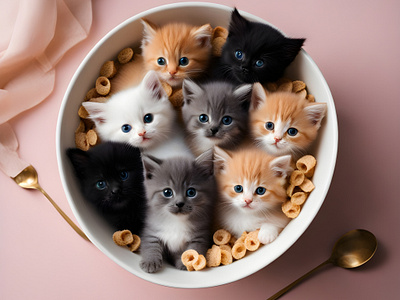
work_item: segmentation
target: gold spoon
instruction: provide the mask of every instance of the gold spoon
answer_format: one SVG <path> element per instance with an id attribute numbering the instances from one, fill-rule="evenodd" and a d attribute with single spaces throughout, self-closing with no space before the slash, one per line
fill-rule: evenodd
<path id="1" fill-rule="evenodd" d="M 331 263 L 337 266 L 348 269 L 358 267 L 369 261 L 375 253 L 377 248 L 377 241 L 374 235 L 369 231 L 361 229 L 357 229 L 348 232 L 339 239 L 334 246 L 331 256 L 325 261 L 286 287 L 266 300 L 272 300 L 277 299 L 296 285 L 302 281 L 315 271 L 326 265 Z"/>
<path id="2" fill-rule="evenodd" d="M 36 169 L 31 165 L 29 165 L 16 176 L 15 177 L 11 177 L 17 184 L 23 188 L 28 189 L 34 189 L 38 190 L 43 193 L 46 197 L 61 215 L 78 234 L 82 237 L 88 241 L 91 241 L 87 237 L 81 230 L 80 228 L 76 226 L 73 222 L 61 209 L 51 198 L 39 184 L 38 181 L 38 175 Z"/>

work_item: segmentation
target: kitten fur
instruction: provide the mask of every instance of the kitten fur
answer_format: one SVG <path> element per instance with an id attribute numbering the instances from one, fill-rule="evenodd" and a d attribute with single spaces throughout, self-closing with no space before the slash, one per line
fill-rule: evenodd
<path id="1" fill-rule="evenodd" d="M 181 87 L 183 80 L 189 78 L 196 78 L 204 74 L 208 67 L 210 62 L 211 52 L 212 47 L 211 43 L 212 27 L 208 24 L 201 26 L 195 26 L 183 23 L 170 23 L 162 26 L 158 26 L 145 19 L 142 19 L 144 30 L 141 48 L 146 70 L 155 70 L 158 74 L 161 80 L 168 83 L 173 87 Z"/>
<path id="2" fill-rule="evenodd" d="M 245 231 L 253 231 L 259 229 L 258 237 L 261 243 L 267 244 L 275 240 L 282 229 L 288 224 L 289 220 L 282 211 L 281 206 L 287 197 L 285 188 L 286 178 L 293 170 L 290 156 L 274 157 L 255 147 L 249 148 L 243 148 L 234 152 L 225 151 L 220 148 L 216 147 L 214 156 L 215 174 L 220 195 L 216 217 L 219 228 L 223 228 L 229 231 L 238 238 Z M 238 186 L 240 190 L 235 190 Z"/>
<path id="3" fill-rule="evenodd" d="M 187 135 L 187 142 L 193 153 L 198 155 L 215 146 L 221 147 L 225 149 L 233 149 L 239 145 L 248 134 L 248 109 L 250 100 L 252 85 L 248 84 L 237 87 L 228 82 L 210 82 L 200 85 L 189 80 L 185 80 L 183 86 L 184 104 L 182 108 L 182 113 Z"/>
<path id="4" fill-rule="evenodd" d="M 240 15 L 236 8 L 232 12 L 229 27 L 229 32 L 227 40 L 223 47 L 221 57 L 217 62 L 213 73 L 215 78 L 223 78 L 236 84 L 261 82 L 262 83 L 272 82 L 282 77 L 285 70 L 295 58 L 303 45 L 305 39 L 294 39 L 286 37 L 273 27 L 262 23 L 249 21 Z"/>
<path id="5" fill-rule="evenodd" d="M 250 108 L 250 127 L 251 133 L 257 145 L 273 156 L 278 156 L 290 154 L 296 159 L 305 154 L 309 147 L 316 138 L 323 119 L 326 113 L 327 107 L 327 103 L 320 103 L 310 102 L 303 97 L 294 93 L 284 92 L 266 93 L 265 89 L 259 84 L 255 84 L 253 88 L 252 102 Z"/>
<path id="6" fill-rule="evenodd" d="M 195 159 L 177 157 L 166 160 L 160 160 L 145 156 L 143 158 L 145 173 L 145 184 L 148 201 L 148 215 L 142 237 L 141 251 L 142 255 L 141 268 L 148 273 L 155 273 L 163 267 L 163 259 L 166 259 L 178 269 L 187 270 L 180 260 L 183 252 L 189 249 L 193 249 L 204 255 L 212 242 L 211 224 L 214 207 L 216 188 L 213 173 L 212 151 L 208 151 Z M 189 194 L 195 189 L 196 193 L 194 196 Z M 166 191 L 171 192 L 169 195 Z"/>
<path id="7" fill-rule="evenodd" d="M 143 182 L 143 167 L 139 149 L 127 144 L 121 143 L 107 142 L 98 145 L 87 151 L 83 151 L 75 148 L 69 148 L 66 153 L 71 162 L 81 190 L 85 200 L 93 205 L 105 220 L 112 226 L 114 230 L 121 230 L 128 229 L 136 234 L 140 234 L 143 228 L 146 209 L 146 200 Z"/>

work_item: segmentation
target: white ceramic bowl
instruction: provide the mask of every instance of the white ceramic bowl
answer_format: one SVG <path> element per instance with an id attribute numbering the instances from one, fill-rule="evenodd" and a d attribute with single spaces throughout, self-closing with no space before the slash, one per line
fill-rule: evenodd
<path id="1" fill-rule="evenodd" d="M 113 232 L 83 199 L 77 184 L 69 161 L 65 154 L 66 149 L 74 146 L 74 132 L 79 122 L 77 111 L 86 93 L 93 85 L 98 75 L 99 69 L 105 61 L 115 59 L 120 50 L 129 46 L 138 46 L 141 38 L 142 30 L 140 19 L 144 17 L 158 24 L 162 24 L 177 20 L 198 25 L 209 23 L 214 27 L 218 25 L 228 27 L 232 7 L 208 3 L 179 3 L 154 8 L 139 14 L 127 20 L 108 33 L 90 52 L 81 64 L 73 77 L 64 97 L 59 114 L 57 133 L 57 155 L 60 173 L 65 192 L 74 214 L 81 227 L 93 243 L 97 247 L 112 260 L 133 274 L 151 282 L 171 287 L 190 288 L 211 287 L 233 282 L 254 273 L 269 264 L 285 252 L 304 232 L 317 214 L 324 200 L 330 185 L 336 161 L 338 141 L 338 133 L 336 113 L 333 99 L 328 86 L 322 74 L 314 62 L 303 49 L 287 71 L 288 78 L 302 80 L 307 84 L 309 92 L 314 95 L 317 101 L 327 103 L 328 107 L 327 114 L 319 133 L 319 137 L 311 151 L 317 157 L 318 164 L 313 179 L 316 188 L 311 194 L 298 217 L 290 222 L 274 242 L 261 248 L 243 259 L 228 265 L 196 272 L 180 271 L 167 264 L 164 269 L 155 274 L 147 274 L 140 269 L 139 262 L 141 258 L 139 254 L 133 254 L 125 248 L 116 246 L 112 239 Z M 244 17 L 254 21 L 266 22 L 260 18 L 247 13 L 241 12 Z"/>

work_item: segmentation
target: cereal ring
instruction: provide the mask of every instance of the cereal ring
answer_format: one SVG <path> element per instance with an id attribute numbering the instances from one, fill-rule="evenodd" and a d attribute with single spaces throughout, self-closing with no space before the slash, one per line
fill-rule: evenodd
<path id="1" fill-rule="evenodd" d="M 224 229 L 220 229 L 216 231 L 213 236 L 213 240 L 216 245 L 222 245 L 226 244 L 230 241 L 231 237 L 231 233 Z"/>
<path id="2" fill-rule="evenodd" d="M 219 26 L 218 26 L 214 28 L 212 34 L 212 39 L 219 37 L 226 39 L 228 36 L 228 30 L 226 28 Z"/>
<path id="3" fill-rule="evenodd" d="M 83 107 L 85 106 L 80 106 L 79 111 L 78 109 L 78 114 L 80 118 L 85 119 L 87 119 L 89 115 L 89 114 L 85 108 Z"/>
<path id="4" fill-rule="evenodd" d="M 245 231 L 244 231 L 240 237 L 235 241 L 235 245 L 237 243 L 244 243 L 246 237 L 248 233 Z"/>
<path id="5" fill-rule="evenodd" d="M 86 134 L 85 132 L 77 132 L 75 135 L 75 143 L 76 147 L 84 151 L 85 151 L 89 150 L 90 146 L 87 141 Z"/>
<path id="6" fill-rule="evenodd" d="M 308 94 L 306 97 L 306 99 L 310 102 L 315 102 L 315 98 L 312 94 Z"/>
<path id="7" fill-rule="evenodd" d="M 106 97 L 96 97 L 92 98 L 88 101 L 91 102 L 104 103 L 108 101 L 108 98 Z"/>
<path id="8" fill-rule="evenodd" d="M 90 99 L 98 97 L 99 95 L 96 90 L 96 88 L 93 88 L 89 90 L 86 95 L 84 99 L 84 101 L 90 100 Z"/>
<path id="9" fill-rule="evenodd" d="M 236 260 L 243 258 L 245 256 L 246 252 L 246 248 L 244 243 L 242 242 L 236 242 L 232 248 L 232 254 L 233 258 L 238 259 Z"/>
<path id="10" fill-rule="evenodd" d="M 184 265 L 186 266 L 188 271 L 194 271 L 193 262 L 199 259 L 198 258 L 199 255 L 197 251 L 192 249 L 191 249 L 184 251 L 181 256 L 181 260 Z"/>
<path id="11" fill-rule="evenodd" d="M 306 155 L 297 160 L 296 165 L 297 169 L 301 171 L 305 174 L 306 177 L 312 177 L 313 175 L 316 164 L 316 160 L 314 156 L 310 155 Z"/>
<path id="12" fill-rule="evenodd" d="M 124 64 L 128 63 L 133 58 L 134 54 L 134 52 L 132 48 L 126 48 L 122 50 L 121 50 L 119 54 L 118 55 L 117 60 L 118 58 L 119 63 Z"/>
<path id="13" fill-rule="evenodd" d="M 178 107 L 178 108 L 182 107 L 183 103 L 183 94 L 182 89 L 178 89 L 178 90 L 173 91 L 172 95 L 169 98 L 170 101 L 174 107 Z"/>
<path id="14" fill-rule="evenodd" d="M 90 146 L 92 146 L 96 145 L 98 141 L 98 137 L 96 132 L 92 129 L 90 130 L 88 130 L 88 132 L 86 134 L 87 141 Z"/>
<path id="15" fill-rule="evenodd" d="M 81 132 L 85 132 L 85 123 L 81 120 L 76 130 L 75 129 L 75 133 Z"/>
<path id="16" fill-rule="evenodd" d="M 133 236 L 130 230 L 120 230 L 122 231 L 118 231 L 114 232 L 113 236 L 113 240 L 116 244 L 121 246 L 125 246 L 134 242 Z"/>
<path id="17" fill-rule="evenodd" d="M 276 92 L 278 88 L 278 87 L 277 83 L 273 82 L 271 83 L 267 83 L 266 88 L 268 91 L 272 92 Z"/>
<path id="18" fill-rule="evenodd" d="M 203 254 L 202 256 L 201 254 L 199 255 L 198 256 L 197 260 L 193 261 L 192 267 L 193 265 L 194 270 L 198 271 L 204 269 L 206 266 L 206 259 Z"/>
<path id="19" fill-rule="evenodd" d="M 237 238 L 235 236 L 231 235 L 231 238 L 229 242 L 228 243 L 228 244 L 231 248 L 235 243 L 237 240 Z"/>
<path id="20" fill-rule="evenodd" d="M 302 81 L 298 80 L 294 81 L 293 82 L 292 92 L 297 93 L 305 89 L 306 88 L 306 84 Z"/>
<path id="21" fill-rule="evenodd" d="M 253 251 L 257 250 L 260 246 L 260 242 L 258 238 L 259 229 L 255 231 L 249 232 L 245 239 L 244 244 L 247 250 L 252 251 Z"/>
<path id="22" fill-rule="evenodd" d="M 289 218 L 293 219 L 297 217 L 299 215 L 300 211 L 300 206 L 294 204 L 289 200 L 282 204 L 282 210 L 285 215 Z"/>
<path id="23" fill-rule="evenodd" d="M 307 178 L 305 178 L 304 182 L 299 186 L 303 191 L 309 193 L 314 190 L 315 187 L 311 180 L 310 180 Z"/>
<path id="24" fill-rule="evenodd" d="M 290 197 L 297 192 L 298 192 L 302 191 L 299 186 L 297 186 L 290 184 L 292 185 L 289 185 L 286 191 L 287 192 L 287 196 Z"/>
<path id="25" fill-rule="evenodd" d="M 221 248 L 221 264 L 226 265 L 231 264 L 233 262 L 233 258 L 231 252 L 230 252 L 226 250 L 222 250 Z"/>
<path id="26" fill-rule="evenodd" d="M 305 176 L 304 173 L 298 170 L 294 170 L 291 175 L 290 178 L 290 184 L 296 186 L 300 186 L 304 181 Z"/>
<path id="27" fill-rule="evenodd" d="M 172 88 L 168 83 L 164 82 L 163 81 L 162 86 L 164 89 L 168 97 L 170 97 L 172 94 Z"/>
<path id="28" fill-rule="evenodd" d="M 226 245 L 222 245 L 218 246 L 222 249 L 220 250 L 224 250 L 227 251 L 231 253 L 232 251 L 232 247 L 228 244 L 224 244 Z"/>
<path id="29" fill-rule="evenodd" d="M 304 192 L 296 192 L 291 196 L 291 200 L 290 200 L 293 204 L 301 206 L 299 205 L 301 205 L 305 202 L 308 196 L 308 194 Z"/>
<path id="30" fill-rule="evenodd" d="M 215 267 L 220 265 L 221 263 L 221 250 L 218 246 L 214 245 L 213 244 L 212 248 L 207 250 L 206 256 L 207 266 L 210 267 Z"/>
<path id="31" fill-rule="evenodd" d="M 117 72 L 117 70 L 114 61 L 108 61 L 104 63 L 100 70 L 100 76 L 103 76 L 107 78 L 111 78 L 114 77 Z"/>
<path id="32" fill-rule="evenodd" d="M 226 39 L 222 37 L 216 37 L 216 38 L 212 40 L 212 54 L 217 57 L 220 57 L 222 54 L 222 49 L 226 41 Z"/>
<path id="33" fill-rule="evenodd" d="M 111 89 L 111 84 L 108 78 L 103 76 L 101 76 L 97 78 L 96 83 L 96 89 L 97 93 L 103 96 L 105 96 L 109 94 Z"/>
<path id="34" fill-rule="evenodd" d="M 133 242 L 127 245 L 130 251 L 133 252 L 137 251 L 140 246 L 141 242 L 141 240 L 139 236 L 138 235 L 132 234 L 133 240 Z"/>
<path id="35" fill-rule="evenodd" d="M 302 99 L 306 99 L 307 95 L 307 91 L 304 89 L 305 90 L 301 90 L 301 91 L 296 93 L 296 95 L 299 95 Z"/>

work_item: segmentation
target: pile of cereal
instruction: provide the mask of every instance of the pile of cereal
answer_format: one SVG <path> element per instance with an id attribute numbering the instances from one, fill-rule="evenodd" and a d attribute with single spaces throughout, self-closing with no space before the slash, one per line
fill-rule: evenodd
<path id="1" fill-rule="evenodd" d="M 141 242 L 141 241 L 140 237 L 134 234 L 132 234 L 130 230 L 120 230 L 122 231 L 118 231 L 114 232 L 113 236 L 113 240 L 117 245 L 122 246 L 127 246 L 130 251 L 134 252 L 138 250 L 140 246 Z"/>

